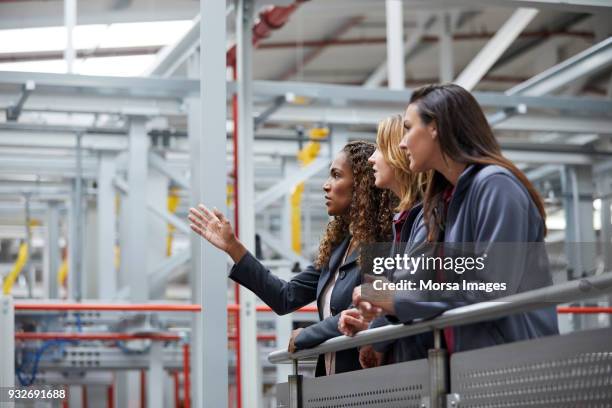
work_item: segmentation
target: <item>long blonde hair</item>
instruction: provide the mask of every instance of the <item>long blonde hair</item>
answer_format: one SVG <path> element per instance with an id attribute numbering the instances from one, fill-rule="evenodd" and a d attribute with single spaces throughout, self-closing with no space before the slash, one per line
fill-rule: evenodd
<path id="1" fill-rule="evenodd" d="M 402 115 L 393 115 L 379 122 L 376 141 L 378 148 L 382 154 L 384 159 L 392 168 L 400 189 L 399 203 L 395 210 L 399 212 L 410 209 L 413 206 L 422 198 L 428 178 L 426 174 L 420 173 L 416 174 L 411 171 L 408 157 L 405 152 L 400 149 L 399 145 L 403 136 L 404 129 Z"/>

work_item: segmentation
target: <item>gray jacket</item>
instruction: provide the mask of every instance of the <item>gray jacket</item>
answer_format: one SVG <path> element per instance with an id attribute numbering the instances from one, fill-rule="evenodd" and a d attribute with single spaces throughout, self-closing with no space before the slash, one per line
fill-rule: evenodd
<path id="1" fill-rule="evenodd" d="M 526 255 L 524 248 L 528 245 L 507 245 L 499 243 L 542 243 L 544 236 L 544 222 L 528 192 L 521 182 L 507 169 L 493 165 L 485 166 L 469 165 L 461 175 L 448 206 L 443 243 L 471 243 L 480 251 L 499 251 L 498 246 L 511 252 L 489 257 L 487 265 L 487 279 L 503 281 L 508 285 L 507 295 L 551 285 L 552 280 L 546 255 L 541 244 L 533 244 L 538 249 L 535 254 Z M 536 311 L 516 314 L 496 320 L 461 326 L 453 328 L 453 351 L 462 351 L 548 335 L 558 334 L 556 307 L 551 306 Z M 395 293 L 394 304 L 397 316 L 387 318 L 391 322 L 409 323 L 415 320 L 432 318 L 451 308 L 490 299 L 486 295 L 472 292 L 462 293 L 461 298 L 431 300 L 423 298 L 423 292 L 400 291 Z M 395 362 L 426 357 L 428 348 L 433 346 L 431 333 L 402 339 L 393 344 Z M 416 254 L 426 237 L 426 229 L 422 210 L 412 226 L 405 253 Z M 390 344 L 377 344 L 379 351 Z M 374 326 L 385 324 L 377 319 Z"/>
<path id="2" fill-rule="evenodd" d="M 353 288 L 361 284 L 361 274 L 357 263 L 358 251 L 354 250 L 344 263 L 340 264 L 349 244 L 350 237 L 346 237 L 331 253 L 329 264 L 320 270 L 311 265 L 288 282 L 281 279 L 274 275 L 259 262 L 252 254 L 248 253 L 237 263 L 232 268 L 229 277 L 252 291 L 278 314 L 283 315 L 294 311 L 316 300 L 321 321 L 303 329 L 294 341 L 297 349 L 311 348 L 331 338 L 342 335 L 338 329 L 340 313 L 351 305 Z M 358 349 L 350 349 L 336 353 L 335 367 L 337 373 L 360 369 Z M 330 309 L 332 316 L 323 320 L 322 311 L 324 306 L 320 304 L 323 290 L 334 274 L 338 269 L 338 277 L 331 294 Z M 316 376 L 326 375 L 322 355 L 317 362 Z"/>

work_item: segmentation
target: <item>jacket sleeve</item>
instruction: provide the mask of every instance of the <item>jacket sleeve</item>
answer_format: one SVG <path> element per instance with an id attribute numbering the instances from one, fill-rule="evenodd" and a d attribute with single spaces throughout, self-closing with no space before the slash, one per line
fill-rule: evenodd
<path id="1" fill-rule="evenodd" d="M 462 279 L 471 282 L 502 282 L 506 284 L 506 291 L 490 294 L 484 291 L 465 291 L 439 296 L 433 301 L 427 298 L 423 292 L 399 291 L 394 294 L 394 303 L 396 316 L 400 322 L 407 323 L 417 319 L 430 319 L 449 309 L 464 305 L 493 299 L 500 296 L 510 295 L 517 292 L 527 266 L 528 252 L 534 247 L 541 247 L 541 243 L 527 243 L 531 240 L 528 235 L 529 223 L 533 221 L 529 217 L 529 211 L 532 204 L 527 192 L 511 176 L 504 174 L 495 174 L 489 176 L 476 186 L 477 203 L 470 208 L 475 225 L 470 226 L 473 230 L 474 242 L 470 248 L 470 252 L 482 254 L 487 253 L 484 270 L 477 272 L 463 275 Z"/>
<path id="2" fill-rule="evenodd" d="M 295 345 L 298 350 L 315 347 L 316 346 L 331 338 L 341 336 L 342 334 L 338 329 L 338 325 L 341 314 L 339 313 L 334 316 L 331 316 L 317 323 L 315 323 L 303 329 L 295 339 Z"/>
<path id="3" fill-rule="evenodd" d="M 229 277 L 236 282 L 252 291 L 279 315 L 287 314 L 315 300 L 320 271 L 311 265 L 288 282 L 275 276 L 267 269 L 248 251 L 231 269 Z"/>

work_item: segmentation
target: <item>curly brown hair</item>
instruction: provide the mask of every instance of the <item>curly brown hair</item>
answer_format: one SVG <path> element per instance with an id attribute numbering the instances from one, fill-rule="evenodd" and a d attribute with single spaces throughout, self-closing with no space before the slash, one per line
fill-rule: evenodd
<path id="1" fill-rule="evenodd" d="M 321 268 L 328 264 L 332 250 L 336 247 L 348 236 L 352 234 L 353 238 L 361 245 L 389 241 L 392 233 L 393 208 L 397 205 L 397 200 L 389 190 L 378 189 L 375 185 L 375 179 L 372 166 L 368 163 L 368 159 L 375 151 L 376 145 L 366 141 L 352 141 L 345 145 L 343 150 L 351 167 L 353 177 L 352 194 L 352 200 L 348 212 L 340 216 L 334 216 L 328 224 L 324 235 L 320 242 L 318 256 L 315 262 L 316 268 Z M 357 261 L 361 263 L 361 254 Z"/>

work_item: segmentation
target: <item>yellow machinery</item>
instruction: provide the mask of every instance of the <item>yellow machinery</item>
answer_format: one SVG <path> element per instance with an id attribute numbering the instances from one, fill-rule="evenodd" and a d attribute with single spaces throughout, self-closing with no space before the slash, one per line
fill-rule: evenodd
<path id="1" fill-rule="evenodd" d="M 304 181 L 295 186 L 290 197 L 291 213 L 291 247 L 296 253 L 301 254 L 302 250 L 301 229 L 301 205 L 304 188 Z M 321 141 L 327 138 L 329 134 L 329 128 L 323 127 L 318 128 L 314 128 L 309 131 L 309 137 L 314 140 L 309 142 L 297 153 L 298 160 L 302 166 L 306 166 L 316 159 L 320 151 Z"/>

